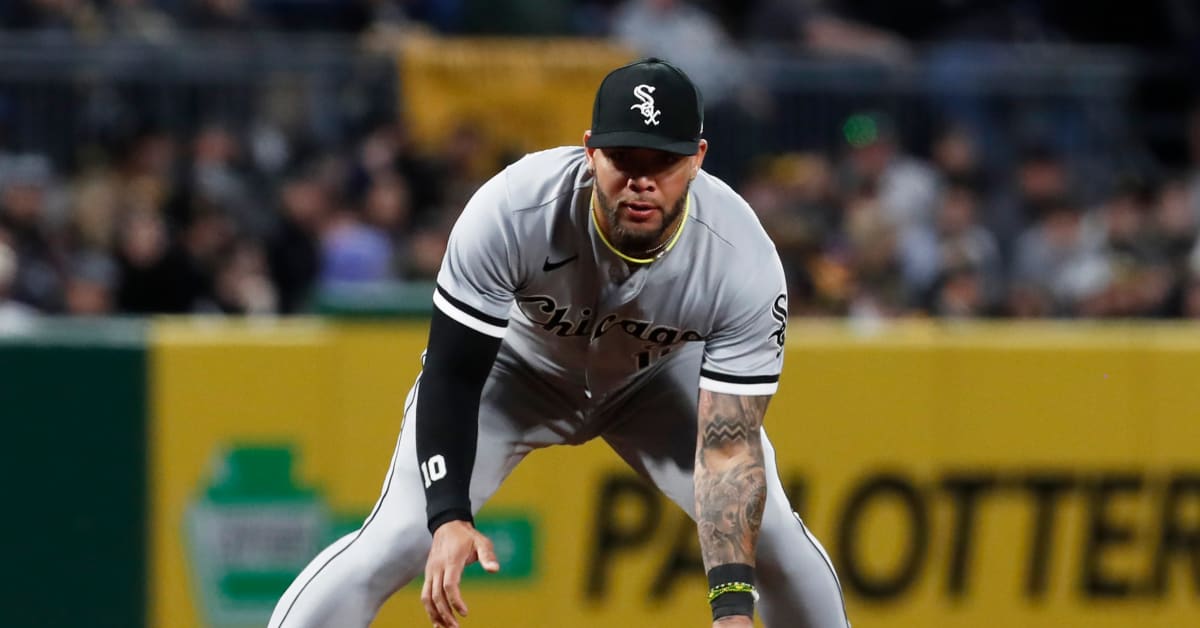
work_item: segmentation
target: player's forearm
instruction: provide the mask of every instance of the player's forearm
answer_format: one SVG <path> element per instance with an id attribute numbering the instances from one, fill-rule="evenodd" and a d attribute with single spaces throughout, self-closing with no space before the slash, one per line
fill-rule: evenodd
<path id="1" fill-rule="evenodd" d="M 706 569 L 725 564 L 735 563 L 753 565 L 756 545 L 766 498 L 766 482 L 761 439 L 759 429 L 769 396 L 738 396 L 701 391 L 700 406 L 700 425 L 695 472 L 696 517 L 703 560 Z"/>
<path id="2" fill-rule="evenodd" d="M 416 440 L 418 461 L 426 496 L 427 516 L 430 532 L 449 520 L 471 520 L 470 481 L 475 460 L 480 396 L 500 345 L 500 340 L 471 330 L 435 310 L 431 324 L 430 338 L 418 392 L 416 419 Z"/>

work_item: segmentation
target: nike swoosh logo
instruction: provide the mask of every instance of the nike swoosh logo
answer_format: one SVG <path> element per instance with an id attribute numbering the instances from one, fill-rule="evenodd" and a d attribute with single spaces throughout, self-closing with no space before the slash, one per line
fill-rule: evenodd
<path id="1" fill-rule="evenodd" d="M 578 254 L 557 262 L 551 262 L 549 257 L 546 258 L 543 267 L 543 271 L 546 272 L 552 271 L 568 264 L 578 258 Z"/>

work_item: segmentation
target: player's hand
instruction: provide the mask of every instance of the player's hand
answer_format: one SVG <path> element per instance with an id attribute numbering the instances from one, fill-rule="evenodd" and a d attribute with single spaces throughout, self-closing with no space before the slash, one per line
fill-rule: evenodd
<path id="1" fill-rule="evenodd" d="M 730 615 L 713 621 L 712 628 L 754 628 L 753 618 L 742 615 Z"/>
<path id="2" fill-rule="evenodd" d="M 492 542 L 466 521 L 452 521 L 442 525 L 436 529 L 426 567 L 421 599 L 426 611 L 434 625 L 446 628 L 459 628 L 455 612 L 464 617 L 469 613 L 459 588 L 463 571 L 466 566 L 478 560 L 486 571 L 495 574 L 499 569 Z"/>

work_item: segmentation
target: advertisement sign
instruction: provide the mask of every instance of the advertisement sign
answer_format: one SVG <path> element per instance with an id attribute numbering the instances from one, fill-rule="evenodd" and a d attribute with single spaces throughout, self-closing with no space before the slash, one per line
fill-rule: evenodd
<path id="1" fill-rule="evenodd" d="M 530 151 L 558 145 L 580 145 L 584 131 L 590 127 L 593 99 L 600 82 L 609 71 L 633 60 L 637 55 L 606 40 L 569 39 L 435 38 L 414 37 L 407 39 L 397 59 L 401 74 L 403 107 L 415 140 L 422 146 L 445 146 L 467 121 L 486 138 L 484 149 L 492 152 L 484 162 L 490 164 Z"/>
<path id="2" fill-rule="evenodd" d="M 869 335 L 839 326 L 792 324 L 783 381 L 768 413 L 767 426 L 792 503 L 829 551 L 845 589 L 850 617 L 856 627 L 1171 627 L 1192 625 L 1200 614 L 1200 407 L 1200 339 L 1184 328 L 903 327 Z M 157 626 L 218 626 L 255 603 L 263 613 L 315 538 L 354 528 L 377 498 L 397 434 L 405 394 L 417 371 L 426 330 L 420 325 L 338 325 L 309 322 L 270 327 L 168 325 L 158 328 L 153 355 L 154 458 L 152 620 Z M 500 553 L 501 573 L 471 572 L 463 588 L 472 613 L 465 626 L 706 626 L 709 614 L 695 526 L 680 510 L 631 473 L 602 441 L 534 452 L 519 466 L 479 518 Z M 374 626 L 426 626 L 417 582 L 394 595 Z"/>
<path id="3" fill-rule="evenodd" d="M 280 593 L 312 557 L 330 541 L 331 523 L 322 499 L 315 492 L 294 485 L 291 474 L 291 451 L 283 447 L 234 447 L 216 459 L 219 472 L 190 505 L 186 517 L 188 556 L 190 572 L 201 608 L 205 611 L 207 624 L 216 628 L 234 628 L 263 625 Z"/>

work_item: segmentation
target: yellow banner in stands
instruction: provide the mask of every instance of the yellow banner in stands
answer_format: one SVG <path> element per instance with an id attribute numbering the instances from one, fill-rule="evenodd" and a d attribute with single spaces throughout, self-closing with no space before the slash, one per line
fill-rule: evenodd
<path id="1" fill-rule="evenodd" d="M 402 105 L 407 124 L 419 144 L 426 147 L 449 145 L 454 134 L 467 126 L 480 131 L 492 156 L 515 155 L 562 145 L 578 145 L 590 124 L 594 94 L 604 76 L 611 70 L 634 59 L 633 53 L 604 40 L 558 39 L 446 38 L 415 37 L 407 39 L 399 54 Z"/>
<path id="2" fill-rule="evenodd" d="M 1165 628 L 1192 625 L 1200 614 L 1200 399 L 1200 334 L 1189 328 L 1028 325 L 947 327 L 917 324 L 862 333 L 840 325 L 794 322 L 789 332 L 784 380 L 766 421 L 790 495 L 839 568 L 852 622 L 859 627 L 1059 628 L 1063 626 Z M 312 321 L 267 325 L 181 322 L 158 324 L 153 352 L 151 625 L 178 627 L 263 625 L 273 597 L 311 552 L 367 513 L 378 494 L 426 333 L 422 325 L 335 324 Z M 705 626 L 708 614 L 694 528 L 681 512 L 635 479 L 602 442 L 536 452 L 517 469 L 479 519 L 498 543 L 505 569 L 499 577 L 473 573 L 464 586 L 472 611 L 467 626 Z M 374 626 L 416 626 L 428 624 L 412 585 L 387 604 Z"/>

